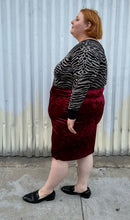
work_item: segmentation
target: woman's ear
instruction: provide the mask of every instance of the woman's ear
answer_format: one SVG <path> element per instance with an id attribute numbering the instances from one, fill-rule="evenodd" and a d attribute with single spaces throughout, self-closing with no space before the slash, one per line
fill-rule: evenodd
<path id="1" fill-rule="evenodd" d="M 86 27 L 85 30 L 89 30 L 87 29 L 91 28 L 92 24 L 93 23 L 89 21 L 86 23 Z"/>

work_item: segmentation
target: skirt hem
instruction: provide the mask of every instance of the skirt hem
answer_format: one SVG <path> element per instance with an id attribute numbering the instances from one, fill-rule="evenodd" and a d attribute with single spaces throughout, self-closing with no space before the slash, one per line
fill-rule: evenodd
<path id="1" fill-rule="evenodd" d="M 53 155 L 51 156 L 57 160 L 66 161 L 71 161 L 81 159 L 88 156 L 89 155 L 94 153 L 94 150 L 90 152 L 85 154 L 84 156 L 82 155 L 83 156 L 80 155 L 79 157 L 75 157 L 72 159 L 68 159 L 58 158 L 57 156 L 53 156 Z"/>

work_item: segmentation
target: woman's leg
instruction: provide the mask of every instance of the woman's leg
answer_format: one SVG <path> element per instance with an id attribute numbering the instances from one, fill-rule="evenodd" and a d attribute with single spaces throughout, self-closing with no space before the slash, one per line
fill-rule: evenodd
<path id="1" fill-rule="evenodd" d="M 52 160 L 50 172 L 47 180 L 44 186 L 39 190 L 39 194 L 40 198 L 42 198 L 51 193 L 54 189 L 65 177 L 68 173 L 68 165 L 69 165 L 68 161 L 65 161 L 57 160 L 54 158 L 52 158 Z"/>
<path id="2" fill-rule="evenodd" d="M 79 193 L 83 192 L 87 190 L 88 180 L 93 167 L 93 154 L 91 154 L 87 156 L 78 160 L 77 159 L 78 165 L 78 177 L 77 184 L 75 186 L 75 192 L 79 192 Z"/>

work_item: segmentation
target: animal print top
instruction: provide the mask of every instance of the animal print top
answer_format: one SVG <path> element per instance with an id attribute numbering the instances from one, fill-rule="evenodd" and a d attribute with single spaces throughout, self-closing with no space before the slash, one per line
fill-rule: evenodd
<path id="1" fill-rule="evenodd" d="M 107 81 L 107 62 L 104 50 L 101 44 L 97 41 L 93 39 L 88 39 L 80 42 L 70 50 L 70 51 L 64 58 L 64 59 L 59 62 L 55 68 L 54 73 L 54 78 L 53 85 L 56 87 L 66 89 L 72 89 L 72 91 L 70 101 L 68 107 L 68 116 L 71 120 L 72 119 L 76 118 L 76 114 L 78 111 L 88 91 L 88 90 L 101 88 L 105 86 Z"/>

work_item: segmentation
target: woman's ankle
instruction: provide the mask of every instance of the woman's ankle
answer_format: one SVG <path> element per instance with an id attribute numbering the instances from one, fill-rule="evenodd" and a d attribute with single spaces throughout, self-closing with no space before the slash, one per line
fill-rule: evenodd
<path id="1" fill-rule="evenodd" d="M 84 185 L 86 186 L 79 184 L 81 185 L 77 185 L 76 183 L 75 188 L 75 192 L 79 192 L 79 193 L 83 192 L 87 190 L 87 185 Z"/>
<path id="2" fill-rule="evenodd" d="M 41 195 L 46 194 L 47 195 L 53 192 L 54 189 L 50 189 L 42 188 L 39 190 L 39 194 Z"/>

